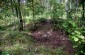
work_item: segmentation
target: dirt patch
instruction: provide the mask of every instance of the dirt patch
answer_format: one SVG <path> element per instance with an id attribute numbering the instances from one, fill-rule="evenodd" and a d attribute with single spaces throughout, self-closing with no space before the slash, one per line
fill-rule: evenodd
<path id="1" fill-rule="evenodd" d="M 48 46 L 52 46 L 54 48 L 62 46 L 66 47 L 63 49 L 69 53 L 69 55 L 74 55 L 74 50 L 72 46 L 72 44 L 69 39 L 65 32 L 63 30 L 59 29 L 58 29 L 54 31 L 53 30 L 52 23 L 48 21 L 45 23 L 39 23 L 40 27 L 36 30 L 31 32 L 31 36 L 34 38 L 36 43 L 43 44 Z"/>

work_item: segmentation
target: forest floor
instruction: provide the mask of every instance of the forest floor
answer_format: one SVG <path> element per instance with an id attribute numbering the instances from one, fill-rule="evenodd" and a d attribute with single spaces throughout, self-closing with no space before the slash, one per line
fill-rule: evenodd
<path id="1" fill-rule="evenodd" d="M 68 36 L 64 30 L 58 28 L 54 30 L 52 29 L 54 28 L 50 20 L 48 20 L 45 22 L 38 23 L 36 24 L 38 27 L 36 30 L 28 32 L 25 32 L 22 36 L 21 34 L 17 34 L 15 31 L 14 35 L 11 31 L 10 33 L 12 34 L 10 36 L 8 31 L 5 36 L 4 35 L 5 39 L 3 44 L 5 44 L 5 46 L 1 45 L 3 46 L 0 46 L 1 47 L 7 51 L 13 52 L 18 54 L 14 54 L 17 55 L 24 55 L 25 52 L 25 54 L 26 55 L 27 55 L 26 51 L 30 53 L 31 53 L 33 54 L 27 54 L 29 55 L 74 55 L 74 50 L 72 46 L 72 44 L 69 39 Z M 28 39 L 30 39 L 29 37 L 30 35 L 33 39 L 34 43 L 33 43 Z M 26 37 L 24 37 L 25 35 L 26 33 Z M 0 36 L 2 34 L 1 32 Z M 13 38 L 11 37 L 14 36 Z M 29 24 L 28 26 L 30 26 Z M 12 50 L 9 50 L 10 49 Z"/>
<path id="2" fill-rule="evenodd" d="M 66 34 L 64 30 L 60 29 L 53 30 L 53 27 L 51 21 L 48 20 L 48 21 L 36 24 L 36 25 L 40 26 L 34 31 L 33 31 L 30 33 L 28 33 L 32 36 L 36 43 L 40 45 L 40 44 L 43 45 L 41 44 L 48 46 L 52 47 L 50 48 L 54 48 L 63 47 L 61 46 L 65 47 L 62 49 L 68 53 L 68 55 L 74 55 L 74 50 L 72 46 L 72 44 L 69 39 L 67 34 Z"/>

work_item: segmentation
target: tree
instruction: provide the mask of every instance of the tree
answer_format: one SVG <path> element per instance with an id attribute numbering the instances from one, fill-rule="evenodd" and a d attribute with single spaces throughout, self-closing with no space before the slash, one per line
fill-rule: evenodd
<path id="1" fill-rule="evenodd" d="M 19 31 L 22 31 L 23 29 L 23 21 L 21 13 L 21 2 L 20 4 L 21 0 L 11 0 L 11 4 L 12 5 L 14 5 L 14 7 L 17 17 L 19 20 Z M 14 1 L 14 4 L 12 4 L 13 3 Z M 13 12 L 13 7 L 12 10 Z"/>
<path id="2" fill-rule="evenodd" d="M 83 13 L 82 14 L 82 18 L 84 19 L 85 18 L 84 15 L 84 4 L 85 0 L 81 0 L 82 8 Z"/>
<path id="3" fill-rule="evenodd" d="M 18 7 L 18 12 L 19 24 L 19 31 L 22 31 L 23 29 L 23 22 L 21 12 L 20 6 L 21 8 L 20 1 L 21 0 L 18 0 L 18 4 L 17 9 Z"/>

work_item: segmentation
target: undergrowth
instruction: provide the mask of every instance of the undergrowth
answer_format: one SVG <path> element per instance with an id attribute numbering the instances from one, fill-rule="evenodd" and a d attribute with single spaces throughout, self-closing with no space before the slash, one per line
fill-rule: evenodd
<path id="1" fill-rule="evenodd" d="M 14 31 L 5 31 L 1 38 L 2 38 L 2 42 L 1 40 L 2 44 L 0 45 L 2 52 L 2 54 L 0 55 L 39 55 L 37 54 L 42 55 L 40 54 L 45 55 L 68 55 L 63 49 L 63 47 L 58 47 L 55 49 L 50 48 L 49 46 L 41 45 L 37 45 L 32 37 L 28 35 L 28 34 L 24 32 Z"/>

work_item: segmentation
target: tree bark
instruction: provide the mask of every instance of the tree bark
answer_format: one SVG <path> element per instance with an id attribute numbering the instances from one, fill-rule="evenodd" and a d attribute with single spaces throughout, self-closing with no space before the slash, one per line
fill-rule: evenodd
<path id="1" fill-rule="evenodd" d="M 19 24 L 19 31 L 23 31 L 23 22 L 21 12 L 20 5 L 21 7 L 20 2 L 20 0 L 18 0 L 18 12 Z"/>
<path id="2" fill-rule="evenodd" d="M 82 11 L 83 11 L 82 15 L 82 19 L 84 19 L 84 0 L 82 0 Z"/>
<path id="3" fill-rule="evenodd" d="M 32 5 L 33 17 L 33 21 L 35 17 L 34 16 L 34 0 L 32 0 Z"/>

